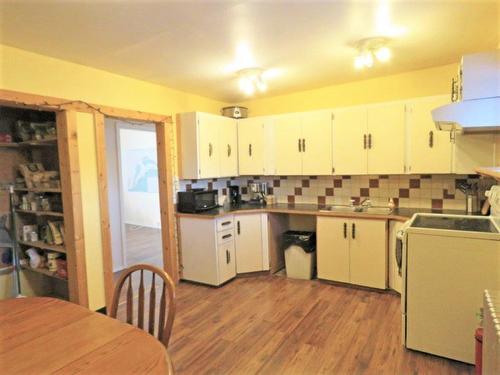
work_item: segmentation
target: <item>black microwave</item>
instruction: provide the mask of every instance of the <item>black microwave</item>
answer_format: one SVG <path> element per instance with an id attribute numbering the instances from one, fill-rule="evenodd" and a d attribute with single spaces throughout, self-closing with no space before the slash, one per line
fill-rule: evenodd
<path id="1" fill-rule="evenodd" d="M 194 213 L 198 212 L 205 211 L 218 207 L 218 191 L 216 190 L 192 189 L 194 190 L 182 192 L 178 192 L 177 211 L 181 212 L 190 213 Z"/>

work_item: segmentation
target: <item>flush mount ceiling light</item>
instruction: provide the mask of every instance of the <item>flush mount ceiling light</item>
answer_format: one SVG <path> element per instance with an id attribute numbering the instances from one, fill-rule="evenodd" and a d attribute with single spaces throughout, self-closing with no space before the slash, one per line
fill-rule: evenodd
<path id="1" fill-rule="evenodd" d="M 386 62 L 390 60 L 391 56 L 391 50 L 387 46 L 390 41 L 390 38 L 380 37 L 374 37 L 360 40 L 356 43 L 355 47 L 358 51 L 358 55 L 356 56 L 354 61 L 354 65 L 356 69 L 362 69 L 366 67 L 369 68 L 373 66 L 375 60 L 379 62 Z"/>
<path id="2" fill-rule="evenodd" d="M 264 78 L 264 70 L 261 68 L 254 67 L 252 68 L 248 68 L 242 69 L 237 72 L 239 79 L 239 86 L 241 90 L 247 95 L 253 95 L 256 91 L 263 92 L 267 90 L 267 84 Z"/>

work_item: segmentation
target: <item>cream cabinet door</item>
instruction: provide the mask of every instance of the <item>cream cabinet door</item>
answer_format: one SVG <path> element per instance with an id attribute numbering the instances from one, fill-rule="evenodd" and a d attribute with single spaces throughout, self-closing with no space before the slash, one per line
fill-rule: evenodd
<path id="1" fill-rule="evenodd" d="M 332 111 L 315 111 L 302 114 L 302 175 L 332 175 Z"/>
<path id="2" fill-rule="evenodd" d="M 451 173 L 452 159 L 452 143 L 448 132 L 440 131 L 437 130 L 430 111 L 449 102 L 449 96 L 445 97 L 432 97 L 423 99 L 419 99 L 407 104 L 407 121 L 409 133 L 408 146 L 408 171 L 412 173 L 428 174 L 435 173 Z"/>
<path id="3" fill-rule="evenodd" d="M 212 114 L 199 113 L 197 116 L 197 131 L 198 153 L 198 164 L 199 168 L 198 173 L 199 178 L 203 178 L 218 177 L 220 169 L 219 168 L 219 122 L 220 116 L 210 115 Z"/>
<path id="4" fill-rule="evenodd" d="M 340 175 L 355 175 L 367 173 L 367 115 L 366 110 L 363 106 L 335 111 L 334 114 L 332 140 L 332 167 L 333 174 Z"/>
<path id="5" fill-rule="evenodd" d="M 218 132 L 219 138 L 218 142 L 219 164 L 220 164 L 218 177 L 237 176 L 238 174 L 238 142 L 237 125 L 236 120 L 227 117 L 219 116 L 218 119 Z"/>
<path id="6" fill-rule="evenodd" d="M 235 277 L 236 275 L 235 249 L 234 241 L 229 241 L 218 245 L 218 257 L 219 285 Z"/>
<path id="7" fill-rule="evenodd" d="M 255 272 L 263 270 L 263 255 L 262 242 L 261 219 L 261 214 L 250 214 L 246 215 L 235 215 L 235 237 L 236 259 L 236 273 L 242 273 Z"/>
<path id="8" fill-rule="evenodd" d="M 349 220 L 345 218 L 323 217 L 318 217 L 316 230 L 317 234 L 317 266 L 318 278 L 328 280 L 343 282 L 350 282 L 349 271 L 349 239 L 348 228 Z"/>
<path id="9" fill-rule="evenodd" d="M 275 175 L 302 175 L 302 150 L 301 137 L 301 121 L 300 114 L 287 114 L 274 117 L 273 127 L 274 133 L 274 159 Z"/>
<path id="10" fill-rule="evenodd" d="M 264 117 L 256 117 L 252 118 L 242 119 L 238 121 L 238 155 L 239 175 L 260 175 L 264 174 Z"/>
<path id="11" fill-rule="evenodd" d="M 405 152 L 406 148 L 405 141 L 405 105 L 402 103 L 391 103 L 382 105 L 372 106 L 368 107 L 367 111 L 368 125 L 368 174 L 400 174 L 405 173 Z"/>
<path id="12" fill-rule="evenodd" d="M 349 222 L 348 234 L 350 237 L 350 282 L 353 284 L 382 289 L 386 289 L 387 283 L 387 221 L 383 220 L 370 220 L 356 219 Z"/>
<path id="13" fill-rule="evenodd" d="M 453 133 L 455 138 L 453 161 L 453 172 L 457 174 L 474 174 L 477 167 L 494 166 L 495 160 L 495 136 L 492 134 L 480 134 L 466 135 Z"/>

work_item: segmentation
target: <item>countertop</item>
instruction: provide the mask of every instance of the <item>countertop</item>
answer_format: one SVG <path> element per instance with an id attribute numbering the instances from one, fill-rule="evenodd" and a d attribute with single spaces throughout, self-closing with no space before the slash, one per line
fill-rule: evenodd
<path id="1" fill-rule="evenodd" d="M 416 213 L 430 213 L 447 214 L 466 215 L 465 210 L 437 210 L 421 208 L 395 208 L 391 213 L 385 214 L 358 212 L 325 212 L 320 210 L 326 207 L 312 204 L 277 204 L 263 206 L 261 205 L 242 204 L 238 206 L 233 206 L 226 208 L 221 207 L 211 210 L 198 213 L 186 213 L 176 212 L 177 217 L 190 217 L 203 219 L 212 219 L 236 213 L 240 214 L 251 213 L 275 213 L 322 216 L 347 217 L 375 219 L 401 221 L 403 222 L 408 220 Z"/>

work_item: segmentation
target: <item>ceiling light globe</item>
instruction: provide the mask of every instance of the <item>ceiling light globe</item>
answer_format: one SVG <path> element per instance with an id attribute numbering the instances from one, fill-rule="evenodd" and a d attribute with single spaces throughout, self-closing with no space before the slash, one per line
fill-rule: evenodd
<path id="1" fill-rule="evenodd" d="M 363 57 L 363 62 L 364 66 L 369 67 L 369 68 L 373 66 L 373 57 L 371 52 L 366 52 Z"/>
<path id="2" fill-rule="evenodd" d="M 359 55 L 355 57 L 354 63 L 354 67 L 357 69 L 362 69 L 364 66 L 364 60 L 362 56 Z"/>
<path id="3" fill-rule="evenodd" d="M 380 47 L 375 53 L 375 55 L 378 61 L 383 62 L 387 62 L 391 57 L 391 52 L 389 48 L 387 47 Z"/>

